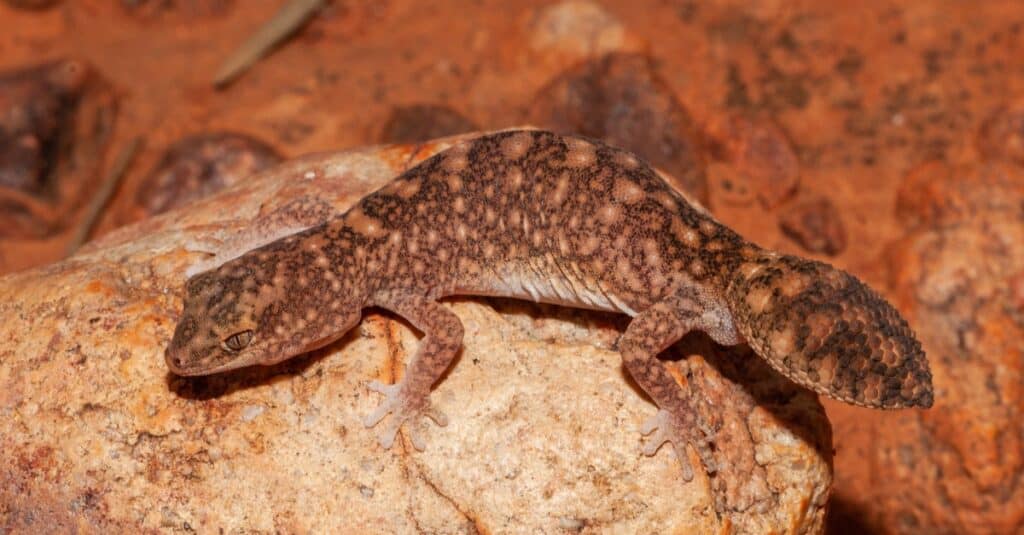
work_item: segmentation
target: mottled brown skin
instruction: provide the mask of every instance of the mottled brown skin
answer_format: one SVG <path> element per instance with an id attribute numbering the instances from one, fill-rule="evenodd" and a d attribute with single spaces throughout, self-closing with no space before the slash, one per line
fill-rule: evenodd
<path id="1" fill-rule="evenodd" d="M 446 418 L 428 404 L 430 387 L 448 367 L 463 341 L 461 321 L 437 300 L 448 295 L 506 296 L 625 313 L 634 317 L 618 343 L 626 369 L 661 408 L 642 431 L 656 432 L 643 451 L 651 455 L 666 441 L 673 442 L 688 480 L 692 475 L 684 448 L 690 443 L 711 470 L 710 431 L 697 421 L 690 392 L 677 384 L 656 356 L 692 329 L 704 331 L 721 344 L 749 343 L 754 351 L 795 382 L 843 401 L 875 408 L 928 407 L 932 404 L 931 379 L 925 356 L 906 323 L 890 305 L 852 276 L 822 263 L 766 251 L 750 243 L 689 203 L 634 155 L 591 140 L 539 131 L 506 131 L 466 142 L 421 163 L 333 220 L 266 245 L 188 280 L 184 313 L 166 353 L 170 369 L 179 375 L 202 375 L 255 364 L 272 364 L 334 341 L 359 321 L 363 307 L 379 306 L 403 316 L 425 334 L 403 380 L 395 385 L 370 384 L 388 398 L 365 422 L 369 427 L 392 414 L 380 440 L 388 448 L 402 423 L 426 415 L 443 425 Z M 422 438 L 412 434 L 413 445 L 422 449 Z"/>

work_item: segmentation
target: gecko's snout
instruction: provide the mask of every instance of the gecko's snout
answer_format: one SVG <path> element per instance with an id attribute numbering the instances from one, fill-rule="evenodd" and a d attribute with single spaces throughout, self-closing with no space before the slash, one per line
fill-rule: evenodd
<path id="1" fill-rule="evenodd" d="M 752 348 L 778 370 L 797 383 L 834 398 L 858 405 L 876 408 L 930 407 L 933 402 L 931 374 L 921 346 L 906 322 L 892 305 L 852 275 L 821 262 L 767 252 L 760 257 L 742 264 L 734 274 L 727 295 L 737 326 Z"/>
<path id="2" fill-rule="evenodd" d="M 165 352 L 165 361 L 170 371 L 176 375 L 183 376 L 195 375 L 189 371 L 194 368 L 193 363 L 197 361 L 196 355 L 190 349 L 197 330 L 194 319 L 184 318 L 179 323 Z"/>
<path id="3" fill-rule="evenodd" d="M 176 375 L 183 376 L 187 376 L 188 374 L 185 369 L 185 360 L 180 355 L 180 354 L 169 351 L 165 355 L 165 360 L 170 371 Z"/>

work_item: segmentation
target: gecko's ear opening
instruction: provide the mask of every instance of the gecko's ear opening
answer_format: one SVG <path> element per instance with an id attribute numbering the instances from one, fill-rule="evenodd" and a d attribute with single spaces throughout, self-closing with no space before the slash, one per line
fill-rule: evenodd
<path id="1" fill-rule="evenodd" d="M 795 382 L 822 394 L 857 405 L 875 408 L 931 407 L 933 400 L 931 374 L 920 344 L 906 322 L 890 304 L 852 275 L 821 262 L 766 252 L 741 264 L 732 275 L 727 292 L 727 299 L 738 329 L 753 349 L 779 371 Z"/>

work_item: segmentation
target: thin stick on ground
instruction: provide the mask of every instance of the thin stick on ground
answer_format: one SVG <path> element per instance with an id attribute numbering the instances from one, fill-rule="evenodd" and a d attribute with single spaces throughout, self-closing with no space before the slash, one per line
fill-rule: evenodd
<path id="1" fill-rule="evenodd" d="M 324 0 L 291 0 L 284 5 L 274 16 L 243 43 L 223 64 L 216 75 L 213 82 L 214 86 L 219 89 L 225 87 L 242 74 L 257 61 L 267 54 L 270 50 L 298 29 L 324 4 Z"/>
<path id="2" fill-rule="evenodd" d="M 98 221 L 102 215 L 103 211 L 135 156 L 141 145 L 141 138 L 133 137 L 118 155 L 116 160 L 87 207 L 86 212 L 74 235 L 68 243 L 67 250 L 67 256 L 71 255 L 81 247 L 87 240 Z"/>

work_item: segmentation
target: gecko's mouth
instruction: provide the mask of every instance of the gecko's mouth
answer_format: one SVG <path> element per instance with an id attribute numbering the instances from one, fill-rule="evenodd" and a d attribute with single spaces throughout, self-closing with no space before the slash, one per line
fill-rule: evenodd
<path id="1" fill-rule="evenodd" d="M 243 366 L 230 361 L 218 365 L 211 362 L 210 359 L 201 359 L 189 358 L 187 350 L 180 350 L 168 349 L 165 355 L 165 360 L 170 371 L 176 375 L 181 376 L 198 376 L 214 374 L 236 368 Z"/>
<path id="2" fill-rule="evenodd" d="M 201 374 L 199 369 L 189 367 L 181 352 L 168 349 L 165 355 L 165 361 L 170 371 L 176 375 L 181 376 L 193 376 Z"/>

